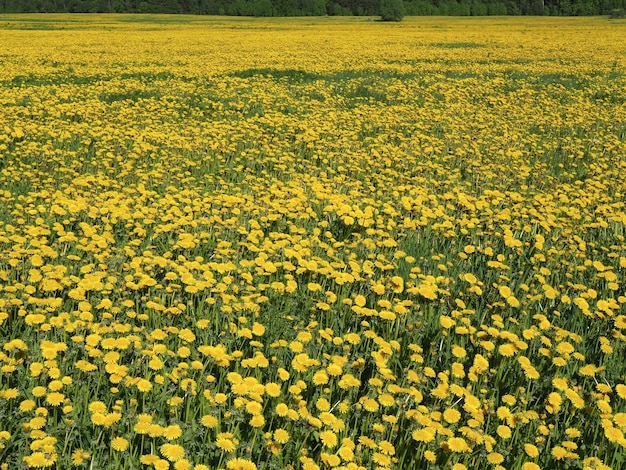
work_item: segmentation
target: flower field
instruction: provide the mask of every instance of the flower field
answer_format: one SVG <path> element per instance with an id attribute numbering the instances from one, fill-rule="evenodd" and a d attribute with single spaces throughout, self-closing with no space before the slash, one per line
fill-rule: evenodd
<path id="1" fill-rule="evenodd" d="M 188 469 L 620 469 L 626 452 L 626 23 L 602 18 L 411 18 L 394 25 L 363 18 L 246 19 L 176 16 L 3 15 L 0 24 L 0 468 Z"/>

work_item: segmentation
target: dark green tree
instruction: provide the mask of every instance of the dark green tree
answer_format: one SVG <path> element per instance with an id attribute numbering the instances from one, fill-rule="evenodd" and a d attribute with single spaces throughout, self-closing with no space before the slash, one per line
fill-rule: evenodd
<path id="1" fill-rule="evenodd" d="M 139 13 L 179 13 L 215 15 L 278 16 L 295 16 L 346 15 L 369 16 L 380 15 L 385 21 L 400 21 L 404 15 L 448 15 L 452 16 L 517 15 L 602 15 L 623 16 L 626 9 L 626 0 L 0 0 L 0 13 L 54 12 L 81 13 L 94 12 Z"/>
<path id="2" fill-rule="evenodd" d="M 380 16 L 383 21 L 393 21 L 398 22 L 402 20 L 404 16 L 404 6 L 402 0 L 380 0 Z"/>

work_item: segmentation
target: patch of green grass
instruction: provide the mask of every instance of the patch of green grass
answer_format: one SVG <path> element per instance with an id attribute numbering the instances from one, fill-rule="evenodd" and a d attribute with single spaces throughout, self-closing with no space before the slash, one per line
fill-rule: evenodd
<path id="1" fill-rule="evenodd" d="M 469 49 L 484 48 L 488 46 L 480 43 L 468 42 L 456 42 L 452 43 L 433 43 L 429 45 L 432 47 L 444 49 Z"/>

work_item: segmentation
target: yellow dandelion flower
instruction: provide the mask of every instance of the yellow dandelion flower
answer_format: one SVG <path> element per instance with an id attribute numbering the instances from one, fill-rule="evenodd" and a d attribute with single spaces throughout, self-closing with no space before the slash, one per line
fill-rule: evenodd
<path id="1" fill-rule="evenodd" d="M 265 423 L 265 418 L 261 415 L 255 415 L 250 419 L 249 423 L 252 427 L 257 428 L 258 428 L 262 427 Z"/>
<path id="2" fill-rule="evenodd" d="M 506 299 L 512 295 L 512 293 L 511 289 L 507 286 L 500 286 L 499 288 L 499 292 L 502 297 Z"/>
<path id="3" fill-rule="evenodd" d="M 322 397 L 317 400 L 315 405 L 318 410 L 322 411 L 326 411 L 330 410 L 330 404 L 326 398 Z"/>
<path id="4" fill-rule="evenodd" d="M 557 392 L 551 392 L 548 396 L 548 400 L 549 404 L 553 406 L 556 410 L 560 409 L 562 403 L 562 399 L 561 395 Z"/>
<path id="5" fill-rule="evenodd" d="M 36 407 L 36 402 L 32 400 L 27 399 L 22 401 L 19 406 L 19 410 L 23 412 L 27 412 L 32 410 Z"/>
<path id="6" fill-rule="evenodd" d="M 499 419 L 504 420 L 509 418 L 512 414 L 509 408 L 508 408 L 504 406 L 501 406 L 497 409 L 496 413 Z"/>
<path id="7" fill-rule="evenodd" d="M 333 431 L 327 430 L 325 431 L 320 432 L 319 437 L 321 441 L 324 446 L 329 448 L 333 448 L 337 445 L 338 441 L 336 434 Z"/>
<path id="8" fill-rule="evenodd" d="M 562 391 L 567 389 L 568 387 L 568 380 L 565 378 L 559 377 L 555 377 L 552 381 L 553 386 L 557 389 Z"/>
<path id="9" fill-rule="evenodd" d="M 111 448 L 116 451 L 123 452 L 128 449 L 129 445 L 129 443 L 127 439 L 121 437 L 117 437 L 111 440 Z"/>
<path id="10" fill-rule="evenodd" d="M 583 399 L 573 390 L 568 388 L 565 392 L 566 397 L 567 397 L 575 408 L 580 409 L 584 408 L 585 403 Z"/>
<path id="11" fill-rule="evenodd" d="M 278 384 L 272 382 L 265 384 L 265 393 L 271 397 L 276 397 L 280 396 L 281 390 L 281 386 Z"/>
<path id="12" fill-rule="evenodd" d="M 377 401 L 371 398 L 367 397 L 363 397 L 360 401 L 364 409 L 369 412 L 374 412 L 378 411 L 379 407 L 379 405 Z"/>
<path id="13" fill-rule="evenodd" d="M 517 401 L 517 400 L 513 395 L 507 394 L 502 397 L 502 401 L 509 406 L 514 406 Z"/>
<path id="14" fill-rule="evenodd" d="M 509 357 L 513 356 L 517 351 L 517 347 L 514 344 L 508 343 L 499 346 L 498 351 L 502 356 Z"/>
<path id="15" fill-rule="evenodd" d="M 169 470 L 170 466 L 170 462 L 167 460 L 161 459 L 157 459 L 153 464 L 154 469 L 157 470 Z"/>
<path id="16" fill-rule="evenodd" d="M 536 380 L 540 378 L 540 374 L 533 366 L 529 366 L 525 368 L 524 367 L 523 371 L 526 378 L 530 380 Z"/>
<path id="17" fill-rule="evenodd" d="M 148 367 L 153 370 L 159 370 L 163 368 L 164 367 L 164 363 L 161 359 L 156 356 L 154 356 L 148 363 Z"/>
<path id="18" fill-rule="evenodd" d="M 289 441 L 290 437 L 289 433 L 285 429 L 279 428 L 274 431 L 273 436 L 274 440 L 278 443 L 281 444 L 285 444 Z"/>
<path id="19" fill-rule="evenodd" d="M 326 370 L 330 376 L 338 376 L 342 374 L 343 372 L 342 366 L 334 362 L 330 364 L 329 364 Z"/>
<path id="20" fill-rule="evenodd" d="M 614 320 L 614 324 L 615 328 L 620 329 L 626 329 L 626 315 L 618 315 Z"/>
<path id="21" fill-rule="evenodd" d="M 471 449 L 465 440 L 465 439 L 458 437 L 453 437 L 448 439 L 446 443 L 450 451 L 458 453 L 471 452 Z"/>
<path id="22" fill-rule="evenodd" d="M 265 326 L 257 322 L 253 323 L 252 332 L 255 336 L 262 336 L 264 335 L 266 330 Z"/>
<path id="23" fill-rule="evenodd" d="M 185 450 L 181 445 L 175 444 L 165 443 L 159 448 L 161 453 L 167 460 L 171 462 L 175 462 L 183 458 L 185 454 Z"/>
<path id="24" fill-rule="evenodd" d="M 320 284 L 311 282 L 312 283 L 308 283 L 307 286 L 308 290 L 312 292 L 318 292 L 323 290 L 322 286 Z"/>
<path id="25" fill-rule="evenodd" d="M 153 465 L 157 462 L 161 460 L 158 456 L 159 455 L 150 454 L 146 454 L 148 455 L 142 455 L 140 458 L 140 462 L 145 465 Z"/>
<path id="26" fill-rule="evenodd" d="M 351 462 L 354 458 L 354 453 L 353 449 L 344 445 L 345 446 L 341 446 L 337 452 L 337 455 L 345 462 Z"/>
<path id="27" fill-rule="evenodd" d="M 377 448 L 377 446 L 376 441 L 366 436 L 361 436 L 358 438 L 358 442 L 364 446 L 373 449 Z"/>
<path id="28" fill-rule="evenodd" d="M 594 376 L 596 373 L 598 369 L 595 365 L 591 364 L 587 364 L 579 369 L 579 373 L 584 376 Z"/>
<path id="29" fill-rule="evenodd" d="M 136 386 L 139 392 L 144 393 L 150 391 L 152 388 L 152 383 L 148 380 L 141 378 L 137 381 Z"/>
<path id="30" fill-rule="evenodd" d="M 525 444 L 524 445 L 524 450 L 527 455 L 532 458 L 534 458 L 538 457 L 539 453 L 538 449 L 535 445 L 527 443 Z"/>
<path id="31" fill-rule="evenodd" d="M 47 422 L 47 419 L 44 417 L 39 416 L 32 418 L 28 423 L 29 427 L 34 430 L 38 430 L 43 428 Z"/>
<path id="32" fill-rule="evenodd" d="M 552 447 L 551 452 L 552 456 L 557 460 L 561 460 L 565 458 L 568 454 L 568 450 L 559 445 Z"/>
<path id="33" fill-rule="evenodd" d="M 257 468 L 256 464 L 249 460 L 241 458 L 235 458 L 230 460 L 226 464 L 226 468 L 229 470 L 256 470 Z"/>
<path id="34" fill-rule="evenodd" d="M 556 346 L 556 350 L 559 354 L 564 355 L 570 354 L 574 352 L 575 350 L 573 346 L 568 342 L 561 342 Z"/>
<path id="35" fill-rule="evenodd" d="M 384 440 L 380 442 L 379 441 L 378 447 L 380 451 L 384 454 L 389 455 L 395 455 L 395 448 L 391 442 Z"/>
<path id="36" fill-rule="evenodd" d="M 322 427 L 323 423 L 322 423 L 321 419 L 317 418 L 313 416 L 309 416 L 305 418 L 308 420 L 308 424 L 313 427 L 318 428 L 318 429 Z M 301 413 L 302 414 L 304 415 L 304 413 Z M 302 408 L 301 411 L 302 412 Z"/>
<path id="37" fill-rule="evenodd" d="M 453 377 L 458 378 L 464 378 L 466 376 L 463 364 L 456 362 L 454 362 L 451 367 Z"/>
<path id="38" fill-rule="evenodd" d="M 322 452 L 321 456 L 322 462 L 326 465 L 330 467 L 335 467 L 341 464 L 341 458 L 336 455 L 323 452 Z"/>
<path id="39" fill-rule="evenodd" d="M 381 295 L 385 293 L 385 286 L 382 284 L 373 284 L 371 288 L 371 291 L 379 295 Z"/>
<path id="40" fill-rule="evenodd" d="M 623 441 L 624 437 L 622 431 L 617 428 L 610 426 L 606 426 L 604 429 L 604 433 L 606 438 L 611 442 L 619 442 Z"/>
<path id="41" fill-rule="evenodd" d="M 114 424 L 118 423 L 121 419 L 122 417 L 121 413 L 115 412 L 111 412 L 113 413 L 108 413 L 106 414 L 104 419 L 104 423 L 103 423 L 105 427 L 110 427 Z"/>
<path id="42" fill-rule="evenodd" d="M 521 470 L 541 470 L 541 467 L 538 465 L 532 462 L 527 462 L 522 465 Z"/>
<path id="43" fill-rule="evenodd" d="M 374 452 L 372 456 L 372 461 L 380 467 L 385 468 L 389 468 L 392 462 L 391 458 L 381 452 Z"/>
<path id="44" fill-rule="evenodd" d="M 609 403 L 605 400 L 598 400 L 596 404 L 597 404 L 598 409 L 603 413 L 608 414 L 612 413 L 612 408 Z"/>
<path id="45" fill-rule="evenodd" d="M 429 450 L 425 450 L 423 455 L 425 459 L 426 460 L 431 463 L 435 463 L 437 458 L 435 453 Z"/>
<path id="46" fill-rule="evenodd" d="M 34 452 L 27 456 L 23 457 L 23 461 L 26 463 L 28 467 L 44 467 L 48 466 L 47 461 L 48 460 L 43 452 Z"/>
<path id="47" fill-rule="evenodd" d="M 223 438 L 217 438 L 216 442 L 215 443 L 218 448 L 223 451 L 228 453 L 232 453 L 236 451 L 236 446 L 232 440 L 231 439 Z"/>
<path id="48" fill-rule="evenodd" d="M 391 394 L 385 393 L 383 393 L 378 396 L 378 402 L 384 407 L 389 407 L 394 405 L 395 403 L 395 399 Z"/>
<path id="49" fill-rule="evenodd" d="M 441 315 L 439 320 L 440 324 L 443 328 L 448 329 L 452 328 L 456 323 L 456 321 L 450 317 L 445 315 Z"/>
<path id="50" fill-rule="evenodd" d="M 458 410 L 450 408 L 451 409 L 446 409 L 443 413 L 443 419 L 447 422 L 452 424 L 456 423 L 460 420 L 461 416 L 461 414 Z"/>
<path id="51" fill-rule="evenodd" d="M 389 310 L 381 310 L 378 316 L 382 319 L 392 321 L 396 319 L 397 317 L 395 313 Z"/>
<path id="52" fill-rule="evenodd" d="M 101 413 L 93 413 L 91 416 L 91 420 L 92 424 L 97 425 L 104 426 L 106 423 L 106 415 Z"/>
<path id="53" fill-rule="evenodd" d="M 171 425 L 166 427 L 165 427 L 162 433 L 162 436 L 166 438 L 168 440 L 173 440 L 177 439 L 182 436 L 182 429 L 177 425 Z"/>
<path id="54" fill-rule="evenodd" d="M 613 417 L 613 419 L 614 423 L 618 425 L 621 428 L 626 428 L 626 413 L 615 413 Z M 573 430 L 579 433 L 577 434 L 579 435 L 569 436 L 572 437 L 580 437 L 580 432 L 577 430 Z M 569 433 L 568 436 L 570 435 Z"/>
<path id="55" fill-rule="evenodd" d="M 277 403 L 275 410 L 278 415 L 279 416 L 283 417 L 287 416 L 290 410 L 288 406 L 287 405 L 283 403 L 279 403 L 278 405 Z"/>
<path id="56" fill-rule="evenodd" d="M 4 400 L 9 400 L 17 398 L 20 394 L 16 388 L 11 388 L 0 391 L 0 397 L 6 399 Z M 58 396 L 52 394 L 48 394 L 46 401 L 53 406 L 59 406 L 54 404 Z M 1 370 L 3 372 L 7 372 L 3 367 Z M 49 396 L 52 401 L 47 401 Z M 12 368 L 14 366 L 4 366 Z M 59 395 L 63 397 L 62 393 L 57 395 Z"/>
<path id="57" fill-rule="evenodd" d="M 521 304 L 520 303 L 518 299 L 514 296 L 510 296 L 506 298 L 506 301 L 511 307 L 516 308 L 520 307 Z"/>
<path id="58" fill-rule="evenodd" d="M 325 370 L 320 370 L 315 373 L 312 380 L 314 385 L 324 385 L 328 383 L 329 381 L 329 377 Z"/>
<path id="59" fill-rule="evenodd" d="M 186 459 L 182 459 L 174 463 L 174 470 L 191 470 L 192 466 L 192 464 Z"/>
<path id="60" fill-rule="evenodd" d="M 456 345 L 454 345 L 451 351 L 453 355 L 457 358 L 463 358 L 467 355 L 466 351 L 463 347 Z"/>
<path id="61" fill-rule="evenodd" d="M 89 459 L 91 456 L 89 452 L 79 448 L 74 451 L 71 456 L 71 460 L 73 465 L 78 466 L 82 465 L 85 461 Z"/>
<path id="62" fill-rule="evenodd" d="M 247 403 L 246 402 L 245 408 L 247 412 L 253 415 L 257 415 L 261 413 L 263 409 L 263 407 L 261 403 L 255 401 L 251 401 Z"/>
<path id="63" fill-rule="evenodd" d="M 227 395 L 224 393 L 216 393 L 214 399 L 216 404 L 220 405 L 228 400 L 228 395 Z"/>
<path id="64" fill-rule="evenodd" d="M 487 461 L 493 465 L 497 465 L 503 462 L 505 457 L 501 454 L 497 452 L 494 452 L 487 455 Z"/>
<path id="65" fill-rule="evenodd" d="M 206 427 L 211 428 L 216 428 L 219 422 L 217 418 L 217 417 L 210 415 L 204 415 L 201 419 L 201 424 Z"/>
<path id="66" fill-rule="evenodd" d="M 504 425 L 499 425 L 496 431 L 498 435 L 499 436 L 504 439 L 508 439 L 510 438 L 512 434 L 511 430 L 508 426 Z"/>
<path id="67" fill-rule="evenodd" d="M 399 276 L 395 276 L 391 278 L 391 287 L 394 292 L 394 293 L 398 294 L 403 292 L 404 288 L 404 279 Z"/>

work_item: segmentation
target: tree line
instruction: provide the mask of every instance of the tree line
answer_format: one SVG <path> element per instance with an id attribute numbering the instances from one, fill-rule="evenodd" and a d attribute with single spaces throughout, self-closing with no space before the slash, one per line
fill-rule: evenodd
<path id="1" fill-rule="evenodd" d="M 0 0 L 0 13 L 52 12 L 67 13 L 75 12 L 156 13 L 178 13 L 208 15 L 254 16 L 353 16 L 376 16 L 381 14 L 381 6 L 387 0 Z M 401 3 L 400 7 L 405 15 L 483 16 L 490 15 L 560 15 L 566 16 L 577 15 L 608 15 L 626 11 L 626 0 L 396 0 Z"/>

